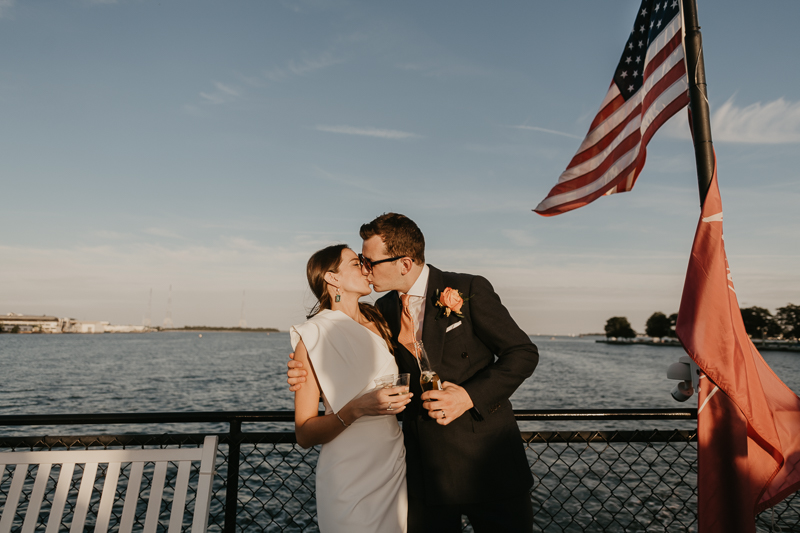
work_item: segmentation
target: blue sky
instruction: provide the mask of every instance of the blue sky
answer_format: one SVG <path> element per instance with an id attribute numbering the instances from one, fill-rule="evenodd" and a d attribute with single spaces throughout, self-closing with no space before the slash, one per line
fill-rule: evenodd
<path id="1" fill-rule="evenodd" d="M 699 210 L 694 159 L 684 112 L 662 127 L 648 147 L 648 162 L 633 192 L 600 199 L 584 209 L 547 219 L 531 211 L 552 187 L 577 148 L 606 91 L 639 4 L 634 1 L 505 2 L 308 0 L 296 1 L 0 0 L 0 143 L 3 155 L 0 167 L 0 312 L 46 314 L 140 325 L 153 289 L 152 321 L 162 323 L 171 284 L 175 325 L 237 325 L 244 290 L 248 325 L 284 328 L 300 321 L 313 302 L 304 282 L 304 264 L 310 254 L 329 243 L 346 242 L 359 248 L 358 226 L 383 212 L 396 211 L 414 218 L 426 234 L 428 262 L 444 269 L 482 274 L 489 278 L 521 326 L 530 333 L 563 334 L 600 331 L 610 316 L 627 316 L 638 331 L 652 312 L 676 313 Z M 795 0 L 754 2 L 698 0 L 725 218 L 726 246 L 741 305 L 774 308 L 800 301 L 798 234 L 800 227 L 800 80 L 795 32 L 800 6 Z"/>

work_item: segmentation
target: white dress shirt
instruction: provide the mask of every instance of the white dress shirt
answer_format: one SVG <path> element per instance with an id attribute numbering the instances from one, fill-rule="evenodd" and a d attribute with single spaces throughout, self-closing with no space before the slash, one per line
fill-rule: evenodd
<path id="1" fill-rule="evenodd" d="M 429 275 L 429 266 L 425 264 L 418 278 L 406 294 L 410 296 L 409 306 L 414 323 L 415 331 L 415 338 L 419 343 L 422 339 L 422 325 L 424 320 L 425 310 L 425 300 L 427 292 Z"/>

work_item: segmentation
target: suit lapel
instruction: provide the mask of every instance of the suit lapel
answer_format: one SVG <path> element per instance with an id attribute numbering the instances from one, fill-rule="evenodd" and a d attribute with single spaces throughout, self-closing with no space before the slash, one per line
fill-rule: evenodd
<path id="1" fill-rule="evenodd" d="M 393 339 L 397 339 L 400 329 L 400 322 L 401 304 L 397 291 L 392 291 L 385 297 L 387 301 L 382 310 L 385 320 L 386 320 L 392 334 Z"/>
<path id="2" fill-rule="evenodd" d="M 424 346 L 434 371 L 439 365 L 443 357 L 444 337 L 446 332 L 447 320 L 436 320 L 440 308 L 435 306 L 437 290 L 443 289 L 443 276 L 441 271 L 428 264 L 430 270 L 426 294 L 425 305 L 425 312 L 423 324 L 422 337 Z"/>

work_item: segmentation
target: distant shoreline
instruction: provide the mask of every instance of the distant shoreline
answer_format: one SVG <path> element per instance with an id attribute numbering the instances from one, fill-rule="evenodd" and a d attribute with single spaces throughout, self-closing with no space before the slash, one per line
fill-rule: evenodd
<path id="1" fill-rule="evenodd" d="M 634 339 L 612 338 L 597 339 L 595 342 L 613 345 L 637 345 L 658 346 L 679 347 L 683 346 L 678 338 L 659 339 L 655 339 L 648 337 L 638 337 Z M 755 347 L 760 351 L 777 351 L 800 352 L 800 341 L 769 339 L 764 340 L 760 339 L 751 339 Z"/>
<path id="2" fill-rule="evenodd" d="M 190 332 L 248 332 L 271 333 L 276 333 L 281 331 L 276 328 L 253 328 L 231 327 L 196 326 L 186 326 L 182 328 L 159 328 L 158 331 L 161 332 L 189 331 Z"/>

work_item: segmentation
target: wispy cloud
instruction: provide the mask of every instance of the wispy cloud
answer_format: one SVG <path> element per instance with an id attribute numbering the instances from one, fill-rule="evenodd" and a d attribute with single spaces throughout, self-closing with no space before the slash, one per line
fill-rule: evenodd
<path id="1" fill-rule="evenodd" d="M 262 88 L 272 83 L 287 81 L 292 78 L 305 76 L 315 71 L 326 68 L 344 61 L 343 59 L 335 57 L 329 52 L 325 52 L 316 57 L 297 60 L 289 60 L 285 66 L 254 74 L 239 74 L 238 79 L 241 84 L 258 89 Z M 218 105 L 230 103 L 245 97 L 245 92 L 240 88 L 230 83 L 215 81 L 213 85 L 213 90 L 200 92 L 199 95 L 201 103 L 209 105 Z M 190 103 L 183 106 L 183 111 L 188 114 L 198 116 L 203 114 L 197 106 Z"/>
<path id="2" fill-rule="evenodd" d="M 325 52 L 314 58 L 307 58 L 300 60 L 290 59 L 285 66 L 274 68 L 264 72 L 264 76 L 268 81 L 277 82 L 284 81 L 294 76 L 304 76 L 316 71 L 344 62 L 344 59 L 335 56 L 329 52 Z"/>
<path id="3" fill-rule="evenodd" d="M 718 142 L 757 144 L 793 144 L 800 143 L 800 102 L 791 102 L 781 98 L 767 103 L 757 102 L 742 108 L 735 104 L 735 95 L 729 99 L 713 113 L 711 119 L 713 141 Z M 685 119 L 685 114 L 677 120 L 678 114 L 665 125 L 663 129 L 668 135 L 675 138 L 690 139 L 690 132 Z"/>
<path id="4" fill-rule="evenodd" d="M 240 90 L 230 85 L 224 84 L 220 82 L 215 82 L 214 84 L 215 90 L 211 92 L 201 92 L 200 95 L 207 103 L 216 104 L 222 104 L 239 98 L 242 94 Z"/>
<path id="5" fill-rule="evenodd" d="M 563 132 L 534 126 L 520 125 L 508 126 L 515 129 L 535 131 L 556 135 L 563 136 L 570 138 L 577 139 L 581 139 L 581 137 Z"/>
<path id="6" fill-rule="evenodd" d="M 420 135 L 413 133 L 394 130 L 381 129 L 366 127 L 368 128 L 361 128 L 344 125 L 336 126 L 318 125 L 313 129 L 323 132 L 343 134 L 374 137 L 379 138 L 397 140 L 413 138 L 420 138 Z"/>
<path id="7" fill-rule="evenodd" d="M 726 142 L 761 144 L 777 144 L 800 143 L 800 102 L 790 102 L 781 98 L 765 104 L 758 102 L 742 108 L 735 105 L 733 96 L 712 114 L 712 130 L 715 141 Z"/>
<path id="8" fill-rule="evenodd" d="M 319 57 L 314 59 L 307 59 L 300 61 L 291 60 L 288 65 L 288 68 L 292 74 L 300 76 L 341 63 L 343 60 L 338 58 L 334 58 L 331 54 L 326 52 Z"/>
<path id="9" fill-rule="evenodd" d="M 370 181 L 366 181 L 351 177 L 332 173 L 321 168 L 315 166 L 314 169 L 318 176 L 325 180 L 355 188 L 372 194 L 384 196 L 387 192 L 384 187 L 381 191 L 380 189 L 372 185 Z"/>

